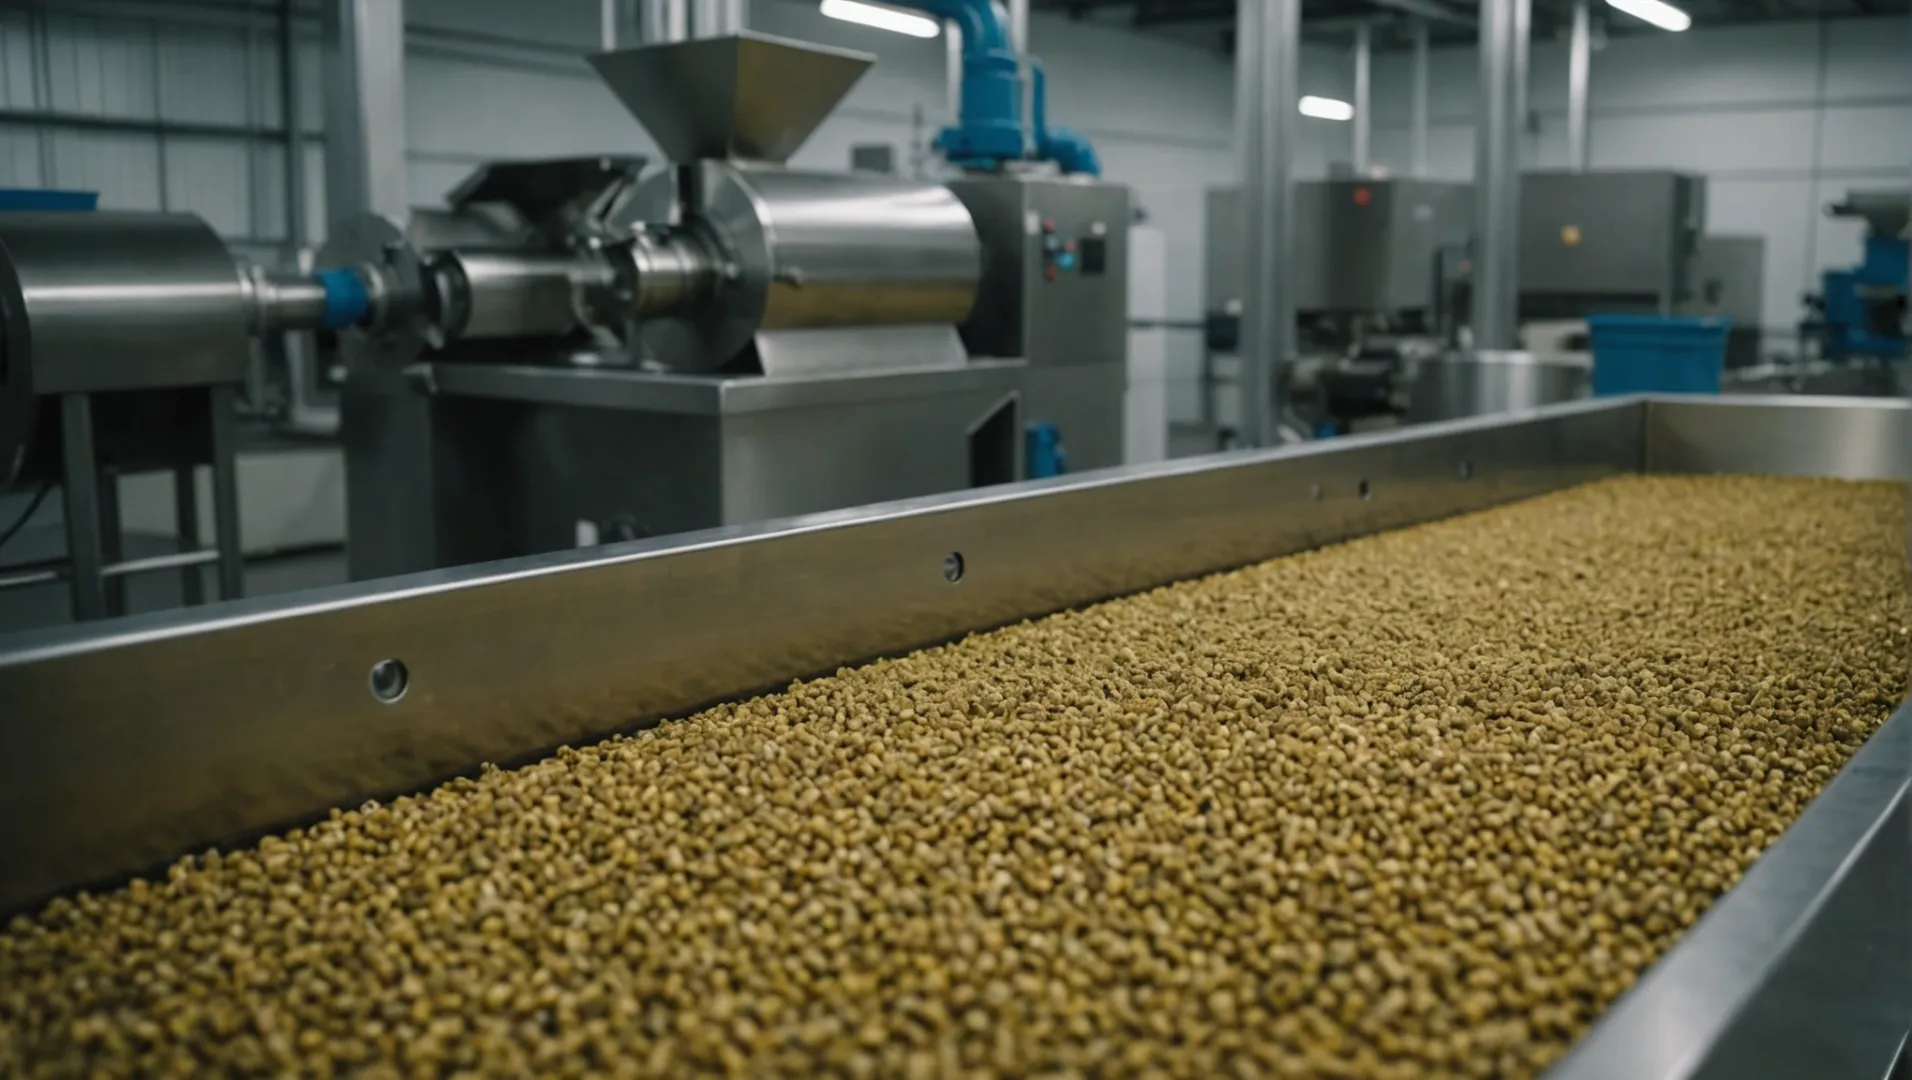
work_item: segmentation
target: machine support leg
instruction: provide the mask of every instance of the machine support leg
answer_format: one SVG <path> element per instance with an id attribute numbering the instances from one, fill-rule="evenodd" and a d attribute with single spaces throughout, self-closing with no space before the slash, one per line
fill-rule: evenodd
<path id="1" fill-rule="evenodd" d="M 211 437 L 215 541 L 218 552 L 218 572 L 221 600 L 231 600 L 243 596 L 243 560 L 240 537 L 236 456 L 236 407 L 234 386 L 220 384 L 209 391 L 211 414 Z"/>
<path id="2" fill-rule="evenodd" d="M 105 565 L 119 564 L 124 558 L 124 536 L 119 497 L 119 474 L 117 468 L 103 467 L 97 470 L 97 491 L 102 560 Z M 107 616 L 118 617 L 126 614 L 126 582 L 123 576 L 116 575 L 104 579 L 104 596 Z"/>
<path id="3" fill-rule="evenodd" d="M 200 550 L 200 542 L 196 480 L 196 467 L 190 463 L 174 469 L 174 484 L 177 548 L 182 553 Z M 203 575 L 199 565 L 181 567 L 181 589 L 182 603 L 186 606 L 198 606 L 204 602 Z"/>
<path id="4" fill-rule="evenodd" d="M 63 478 L 62 483 L 73 615 L 76 622 L 104 618 L 106 610 L 102 564 L 96 454 L 93 437 L 91 403 L 87 394 L 75 393 L 61 396 Z"/>

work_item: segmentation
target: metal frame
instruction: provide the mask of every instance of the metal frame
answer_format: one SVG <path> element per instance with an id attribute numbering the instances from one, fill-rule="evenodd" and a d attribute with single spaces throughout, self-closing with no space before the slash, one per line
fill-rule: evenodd
<path id="1" fill-rule="evenodd" d="M 1641 471 L 1751 471 L 1898 480 L 1911 479 L 1912 406 L 1878 399 L 1626 399 L 1586 403 L 1292 447 L 1138 467 L 329 590 L 268 602 L 239 602 L 195 618 L 174 614 L 127 619 L 103 636 L 49 629 L 0 644 L 0 907 L 9 907 L 376 796 L 414 789 L 488 761 L 508 761 L 878 655 L 897 653 L 987 627 L 1359 535 L 1503 503 L 1598 477 Z M 1556 1077 L 1884 1076 L 1912 1014 L 1912 833 L 1906 789 L 1912 720 L 1902 709 L 1747 874 L 1595 1027 L 1554 1073 Z M 961 555 L 959 582 L 944 575 L 951 554 Z"/>
<path id="2" fill-rule="evenodd" d="M 208 450 L 212 472 L 215 547 L 201 548 L 195 463 L 189 458 L 168 465 L 174 477 L 175 519 L 178 548 L 175 554 L 126 560 L 119 500 L 119 469 L 101 462 L 93 414 L 94 396 L 86 392 L 58 394 L 60 420 L 59 474 L 66 539 L 65 558 L 0 569 L 0 592 L 68 580 L 74 621 L 80 623 L 126 615 L 126 579 L 132 575 L 179 570 L 183 605 L 194 608 L 205 601 L 200 567 L 215 564 L 221 599 L 234 600 L 244 596 L 237 485 L 237 386 L 224 383 L 205 388 L 209 413 Z"/>

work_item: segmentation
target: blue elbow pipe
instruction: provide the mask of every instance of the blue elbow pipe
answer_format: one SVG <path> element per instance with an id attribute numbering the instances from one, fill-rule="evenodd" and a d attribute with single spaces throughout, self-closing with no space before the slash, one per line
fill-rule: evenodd
<path id="1" fill-rule="evenodd" d="M 1018 64 L 1001 21 L 990 0 L 904 0 L 905 4 L 940 18 L 956 21 L 963 35 L 963 71 L 959 123 L 940 132 L 938 144 L 950 161 L 964 167 L 988 168 L 1024 156 Z"/>
<path id="2" fill-rule="evenodd" d="M 990 0 L 901 0 L 901 4 L 957 23 L 963 34 L 963 72 L 959 123 L 940 132 L 938 144 L 950 162 L 966 168 L 990 168 L 1025 157 L 1021 112 L 1021 87 L 1017 61 L 998 10 Z M 1049 129 L 1045 123 L 1046 81 L 1039 66 L 1035 66 L 1035 147 L 1038 158 L 1056 161 L 1063 171 L 1099 174 L 1099 163 L 1087 139 L 1065 128 Z"/>
<path id="3" fill-rule="evenodd" d="M 1061 126 L 1051 127 L 1047 124 L 1046 109 L 1046 72 L 1040 62 L 1032 60 L 1031 67 L 1034 81 L 1033 106 L 1034 113 L 1033 124 L 1038 142 L 1037 150 L 1039 158 L 1056 162 L 1064 173 L 1079 173 L 1094 176 L 1100 176 L 1099 158 L 1086 138 L 1066 127 Z"/>

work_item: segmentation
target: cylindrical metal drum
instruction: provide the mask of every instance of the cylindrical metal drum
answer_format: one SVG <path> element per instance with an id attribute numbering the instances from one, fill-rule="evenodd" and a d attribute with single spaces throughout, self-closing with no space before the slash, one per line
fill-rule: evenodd
<path id="1" fill-rule="evenodd" d="M 971 216 L 959 199 L 945 186 L 876 176 L 825 174 L 707 162 L 688 172 L 693 186 L 685 228 L 700 230 L 724 262 L 723 286 L 712 301 L 647 324 L 646 337 L 657 359 L 679 371 L 707 371 L 729 362 L 757 332 L 809 328 L 961 323 L 973 307 L 981 274 L 982 249 Z"/>
<path id="2" fill-rule="evenodd" d="M 1586 397 L 1590 390 L 1591 360 L 1584 354 L 1537 354 L 1522 352 L 1483 351 L 1452 353 L 1419 361 L 1411 386 L 1408 421 L 1420 423 L 1514 411 Z"/>
<path id="3" fill-rule="evenodd" d="M 35 394 L 201 385 L 242 379 L 248 351 L 249 295 L 239 267 L 213 230 L 195 215 L 134 212 L 0 214 L 0 318 L 4 318 L 6 384 L 21 380 Z"/>
<path id="4" fill-rule="evenodd" d="M 580 325 L 578 289 L 610 275 L 610 268 L 602 260 L 565 252 L 508 251 L 444 251 L 431 256 L 430 265 L 440 293 L 436 315 L 447 338 L 496 338 L 564 335 Z"/>
<path id="5" fill-rule="evenodd" d="M 195 215 L 140 212 L 18 213 L 0 215 L 0 490 L 10 482 L 24 449 L 36 395 L 202 385 L 242 380 L 248 352 L 249 294 L 240 268 L 212 229 Z"/>

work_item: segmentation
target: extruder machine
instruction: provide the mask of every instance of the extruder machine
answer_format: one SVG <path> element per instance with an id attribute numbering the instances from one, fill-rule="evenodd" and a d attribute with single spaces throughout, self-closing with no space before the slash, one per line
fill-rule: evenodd
<path id="1" fill-rule="evenodd" d="M 1094 152 L 1076 136 L 1038 121 L 1040 161 L 1025 153 L 1016 62 L 996 21 L 969 4 L 945 4 L 968 28 L 964 124 L 944 133 L 944 152 L 968 173 L 949 184 L 791 168 L 788 160 L 873 62 L 868 55 L 749 33 L 608 52 L 590 60 L 671 160 L 646 174 L 643 158 L 611 156 L 484 165 L 448 195 L 447 208 L 416 211 L 403 223 L 372 215 L 336 223 L 311 275 L 243 266 L 191 216 L 8 217 L 0 226 L 14 281 L 11 332 L 29 339 L 19 352 L 186 357 L 237 368 L 250 334 L 317 329 L 348 373 L 342 397 L 351 575 L 359 579 L 812 512 L 1015 480 L 1024 475 L 1025 444 L 1043 448 L 1031 472 L 1119 463 L 1125 380 L 1127 189 L 1097 180 Z M 18 424 L 0 425 L 0 438 L 22 439 Z"/>

